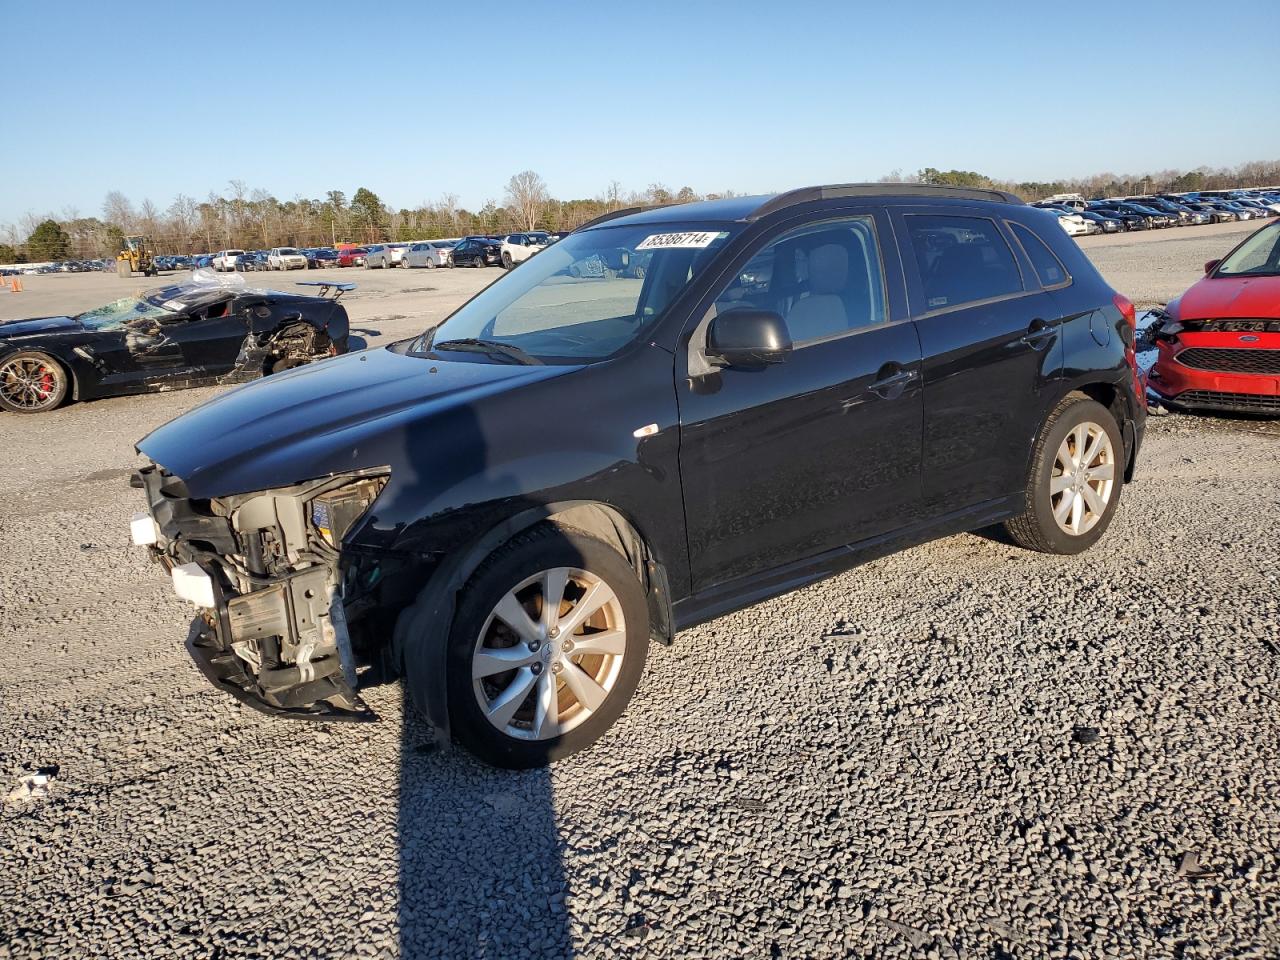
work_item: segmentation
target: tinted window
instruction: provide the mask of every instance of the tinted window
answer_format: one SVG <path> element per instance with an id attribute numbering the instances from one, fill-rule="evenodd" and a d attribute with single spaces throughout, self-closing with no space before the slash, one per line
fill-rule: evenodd
<path id="1" fill-rule="evenodd" d="M 746 264 L 716 300 L 717 314 L 744 307 L 774 311 L 785 319 L 791 338 L 798 345 L 839 335 L 886 321 L 886 305 L 880 257 L 871 218 L 861 217 L 810 225 L 787 233 L 763 248 Z"/>
<path id="2" fill-rule="evenodd" d="M 1021 292 L 1023 288 L 1021 276 L 1012 252 L 993 220 L 975 217 L 908 215 L 905 219 L 925 290 L 926 310 L 947 309 L 958 305 Z"/>
<path id="3" fill-rule="evenodd" d="M 1009 225 L 1026 252 L 1043 286 L 1054 286 L 1070 279 L 1066 269 L 1045 243 L 1030 229 L 1020 224 L 1010 223 Z"/>

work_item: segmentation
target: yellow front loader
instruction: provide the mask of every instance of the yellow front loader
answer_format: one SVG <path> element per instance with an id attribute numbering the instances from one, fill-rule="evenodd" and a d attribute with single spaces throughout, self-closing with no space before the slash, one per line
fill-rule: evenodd
<path id="1" fill-rule="evenodd" d="M 145 236 L 127 236 L 124 241 L 124 249 L 116 255 L 117 272 L 120 277 L 129 278 L 135 272 L 141 272 L 145 276 L 150 277 L 158 275 L 149 238 Z"/>

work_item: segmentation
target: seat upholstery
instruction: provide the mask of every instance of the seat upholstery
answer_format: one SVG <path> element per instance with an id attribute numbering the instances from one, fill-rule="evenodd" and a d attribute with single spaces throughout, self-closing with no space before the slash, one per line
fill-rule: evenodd
<path id="1" fill-rule="evenodd" d="M 847 331 L 850 325 L 843 295 L 848 281 L 849 267 L 849 253 L 843 245 L 831 243 L 814 248 L 808 255 L 808 292 L 793 303 L 785 319 L 793 341 L 800 342 L 834 335 Z"/>
<path id="2" fill-rule="evenodd" d="M 976 244 L 961 243 L 947 248 L 938 258 L 926 279 L 926 293 L 930 309 L 983 299 L 994 289 L 1012 289 L 1007 271 L 999 264 L 989 264 L 984 257 L 982 248 Z"/>

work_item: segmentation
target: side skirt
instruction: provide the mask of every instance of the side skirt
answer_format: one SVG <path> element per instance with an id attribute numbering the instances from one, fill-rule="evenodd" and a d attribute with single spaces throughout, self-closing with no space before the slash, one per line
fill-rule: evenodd
<path id="1" fill-rule="evenodd" d="M 675 630 L 687 629 L 720 616 L 761 602 L 835 575 L 851 568 L 916 545 L 956 534 L 986 527 L 1017 515 L 1021 500 L 1021 493 L 982 503 L 883 535 L 834 549 L 769 571 L 740 578 L 702 591 L 672 604 Z"/>

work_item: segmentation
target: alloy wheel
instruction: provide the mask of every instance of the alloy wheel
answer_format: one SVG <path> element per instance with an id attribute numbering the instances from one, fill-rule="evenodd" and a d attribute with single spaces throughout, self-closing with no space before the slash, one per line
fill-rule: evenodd
<path id="1" fill-rule="evenodd" d="M 545 740 L 562 735 L 579 725 L 602 706 L 618 682 L 626 649 L 626 627 L 620 600 L 605 581 L 588 571 L 559 566 L 533 575 L 506 593 L 489 614 L 476 640 L 471 661 L 473 687 L 479 706 L 491 725 L 509 737 L 526 740 Z"/>
<path id="2" fill-rule="evenodd" d="M 1107 431 L 1097 423 L 1086 421 L 1075 426 L 1062 441 L 1055 456 L 1049 491 L 1051 511 L 1060 529 L 1074 537 L 1088 532 L 1101 520 L 1111 499 L 1115 482 L 1116 460 L 1114 447 Z"/>
<path id="3" fill-rule="evenodd" d="M 0 396 L 14 407 L 29 411 L 36 411 L 53 406 L 57 399 L 60 373 L 41 360 L 30 357 L 17 357 L 0 365 Z"/>

